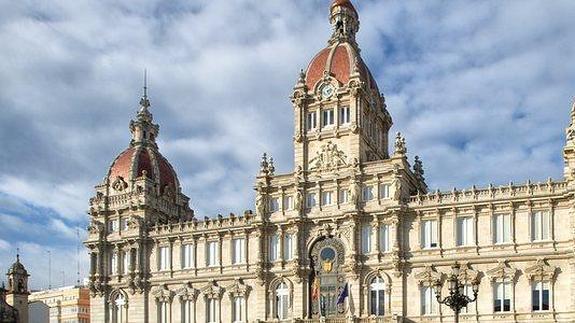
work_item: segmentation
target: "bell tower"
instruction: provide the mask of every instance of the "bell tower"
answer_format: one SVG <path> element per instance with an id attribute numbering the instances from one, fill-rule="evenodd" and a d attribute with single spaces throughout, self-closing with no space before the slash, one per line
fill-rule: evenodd
<path id="1" fill-rule="evenodd" d="M 305 71 L 301 71 L 292 96 L 295 119 L 294 147 L 296 169 L 306 171 L 331 171 L 351 165 L 389 158 L 388 143 L 388 133 L 393 121 L 387 110 L 384 97 L 380 93 L 378 86 L 360 55 L 360 50 L 354 38 L 359 29 L 359 15 L 350 0 L 334 0 L 330 8 L 330 21 L 333 32 L 326 48 L 322 49 L 312 60 Z"/>
<path id="2" fill-rule="evenodd" d="M 28 280 L 29 274 L 23 265 L 20 261 L 19 255 L 16 256 L 16 261 L 10 268 L 7 274 L 8 284 L 6 294 L 6 302 L 18 311 L 19 323 L 28 323 L 28 297 L 29 293 L 28 284 Z"/>

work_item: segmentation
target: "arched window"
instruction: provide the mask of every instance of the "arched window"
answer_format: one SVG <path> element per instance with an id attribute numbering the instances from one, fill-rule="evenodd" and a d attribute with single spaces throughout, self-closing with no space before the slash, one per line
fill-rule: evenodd
<path id="1" fill-rule="evenodd" d="M 371 282 L 370 287 L 370 315 L 382 316 L 384 315 L 385 301 L 384 303 L 385 287 L 385 283 L 383 279 L 379 276 L 374 278 Z"/>
<path id="2" fill-rule="evenodd" d="M 277 287 L 275 291 L 276 309 L 276 317 L 281 320 L 284 320 L 288 318 L 289 298 L 289 289 L 286 283 L 282 281 Z"/>
<path id="3" fill-rule="evenodd" d="M 123 323 L 127 322 L 127 302 L 125 297 L 122 293 L 118 293 L 114 299 L 113 298 L 112 309 L 112 322 L 115 323 Z"/>

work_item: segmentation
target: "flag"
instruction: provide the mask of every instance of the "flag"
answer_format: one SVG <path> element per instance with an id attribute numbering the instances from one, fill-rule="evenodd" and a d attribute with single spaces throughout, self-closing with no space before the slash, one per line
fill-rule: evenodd
<path id="1" fill-rule="evenodd" d="M 349 295 L 349 293 L 348 284 L 346 283 L 344 287 L 340 292 L 338 296 L 337 303 L 337 305 L 344 304 L 345 300 Z"/>
<path id="2" fill-rule="evenodd" d="M 316 276 L 312 284 L 312 300 L 318 300 L 320 295 L 320 283 L 318 277 Z"/>

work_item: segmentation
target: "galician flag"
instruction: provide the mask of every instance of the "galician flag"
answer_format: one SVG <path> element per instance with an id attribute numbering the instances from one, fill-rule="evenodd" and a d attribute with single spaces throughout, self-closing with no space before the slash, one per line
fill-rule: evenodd
<path id="1" fill-rule="evenodd" d="M 345 301 L 346 298 L 349 297 L 349 290 L 347 282 L 344 287 L 340 292 L 338 296 L 337 303 L 337 305 L 343 305 Z"/>

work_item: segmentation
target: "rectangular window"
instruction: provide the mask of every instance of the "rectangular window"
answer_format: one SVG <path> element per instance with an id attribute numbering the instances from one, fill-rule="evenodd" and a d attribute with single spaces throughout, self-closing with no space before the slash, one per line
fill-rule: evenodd
<path id="1" fill-rule="evenodd" d="M 184 244 L 182 247 L 182 268 L 186 269 L 193 268 L 194 266 L 194 245 L 192 244 Z"/>
<path id="2" fill-rule="evenodd" d="M 306 207 L 309 208 L 315 207 L 316 203 L 316 198 L 315 193 L 308 193 L 306 196 Z"/>
<path id="3" fill-rule="evenodd" d="M 457 246 L 468 246 L 473 245 L 474 241 L 473 226 L 473 218 L 469 217 L 461 217 L 457 219 Z"/>
<path id="4" fill-rule="evenodd" d="M 510 214 L 499 214 L 494 216 L 493 221 L 493 239 L 494 243 L 499 244 L 510 243 L 511 229 Z"/>
<path id="5" fill-rule="evenodd" d="M 421 314 L 424 315 L 434 314 L 436 311 L 436 306 L 437 308 L 434 292 L 432 287 L 422 287 L 421 290 L 421 294 L 420 298 L 421 302 Z"/>
<path id="6" fill-rule="evenodd" d="M 428 220 L 422 221 L 421 240 L 422 244 L 422 248 L 426 249 L 438 247 L 438 243 L 437 220 Z"/>
<path id="7" fill-rule="evenodd" d="M 314 112 L 309 112 L 306 117 L 306 128 L 308 131 L 316 128 L 317 127 L 316 120 L 316 113 Z"/>
<path id="8" fill-rule="evenodd" d="M 215 323 L 216 321 L 216 313 L 217 315 L 216 308 L 216 300 L 214 299 L 207 299 L 206 310 L 206 322 L 209 323 Z"/>
<path id="9" fill-rule="evenodd" d="M 511 309 L 511 286 L 510 282 L 499 282 L 494 284 L 494 312 L 509 312 Z"/>
<path id="10" fill-rule="evenodd" d="M 119 253 L 115 252 L 111 255 L 110 260 L 111 258 L 110 265 L 110 272 L 113 274 L 111 275 L 116 275 L 118 272 L 118 254 Z"/>
<path id="11" fill-rule="evenodd" d="M 380 184 L 379 187 L 379 198 L 382 199 L 389 199 L 390 197 L 390 185 L 388 184 Z"/>
<path id="12" fill-rule="evenodd" d="M 349 106 L 345 106 L 340 108 L 340 124 L 342 124 L 342 125 L 350 123 L 350 108 Z"/>
<path id="13" fill-rule="evenodd" d="M 169 321 L 169 306 L 168 302 L 163 301 L 158 303 L 159 308 L 158 315 L 158 322 L 161 323 L 168 323 Z"/>
<path id="14" fill-rule="evenodd" d="M 294 256 L 293 253 L 293 235 L 291 234 L 285 234 L 284 237 L 283 248 L 283 252 L 284 260 L 292 260 Z"/>
<path id="15" fill-rule="evenodd" d="M 279 199 L 277 198 L 271 198 L 269 201 L 269 208 L 270 212 L 275 212 L 279 210 Z"/>
<path id="16" fill-rule="evenodd" d="M 206 260 L 207 262 L 207 266 L 210 267 L 218 266 L 219 260 L 219 253 L 218 242 L 216 241 L 209 241 L 207 245 L 207 255 Z"/>
<path id="17" fill-rule="evenodd" d="M 241 264 L 245 263 L 244 257 L 245 251 L 245 239 L 243 238 L 237 238 L 232 240 L 232 264 Z"/>
<path id="18" fill-rule="evenodd" d="M 349 197 L 349 191 L 344 189 L 339 191 L 339 202 L 340 204 L 344 204 L 348 203 Z"/>
<path id="19" fill-rule="evenodd" d="M 234 297 L 233 299 L 232 318 L 232 322 L 235 323 L 243 322 L 244 311 L 243 307 L 244 302 L 244 298 L 242 297 Z"/>
<path id="20" fill-rule="evenodd" d="M 293 210 L 294 206 L 293 201 L 293 197 L 291 196 L 284 196 L 283 201 L 283 210 L 287 211 L 289 210 Z"/>
<path id="21" fill-rule="evenodd" d="M 361 241 L 362 253 L 367 254 L 371 252 L 371 238 L 372 228 L 370 224 L 365 224 L 362 226 L 361 233 Z"/>
<path id="22" fill-rule="evenodd" d="M 131 260 L 130 258 L 131 254 L 129 250 L 128 251 L 124 251 L 122 255 L 123 261 L 123 274 L 126 275 L 129 273 L 130 269 Z"/>
<path id="23" fill-rule="evenodd" d="M 473 289 L 471 285 L 464 285 L 463 290 L 463 294 L 471 299 L 473 299 L 474 293 L 473 294 Z M 472 313 L 475 305 L 475 302 L 471 302 L 473 303 L 469 303 L 467 307 L 463 307 L 461 311 L 463 313 Z"/>
<path id="24" fill-rule="evenodd" d="M 279 236 L 278 234 L 274 234 L 270 236 L 269 255 L 269 259 L 271 262 L 279 260 L 280 257 L 279 252 Z"/>
<path id="25" fill-rule="evenodd" d="M 191 300 L 186 300 L 182 302 L 182 323 L 192 323 L 193 309 L 192 304 L 193 304 Z"/>
<path id="26" fill-rule="evenodd" d="M 124 218 L 120 221 L 120 227 L 122 231 L 127 231 L 128 229 L 128 219 Z"/>
<path id="27" fill-rule="evenodd" d="M 334 110 L 332 109 L 327 109 L 322 111 L 322 127 L 334 126 Z"/>
<path id="28" fill-rule="evenodd" d="M 390 226 L 388 225 L 380 225 L 379 230 L 379 248 L 380 252 L 389 252 L 390 250 Z"/>
<path id="29" fill-rule="evenodd" d="M 332 205 L 332 192 L 322 192 L 322 198 L 321 203 L 322 201 L 322 206 Z"/>
<path id="30" fill-rule="evenodd" d="M 549 282 L 538 282 L 534 283 L 532 291 L 532 311 L 547 311 L 550 309 L 550 305 L 549 300 L 550 300 L 549 287 Z"/>
<path id="31" fill-rule="evenodd" d="M 169 247 L 165 246 L 167 247 L 160 247 L 159 250 L 159 270 L 163 271 L 171 269 L 170 268 L 170 251 Z"/>
<path id="32" fill-rule="evenodd" d="M 364 186 L 362 190 L 362 197 L 364 202 L 372 200 L 374 196 L 373 195 L 373 187 L 371 186 Z"/>
<path id="33" fill-rule="evenodd" d="M 548 240 L 550 235 L 549 232 L 549 221 L 550 217 L 548 212 L 538 211 L 532 214 L 531 225 L 531 231 L 532 241 L 539 241 Z"/>
<path id="34" fill-rule="evenodd" d="M 118 231 L 118 220 L 110 220 L 108 226 L 109 232 L 114 232 Z"/>

